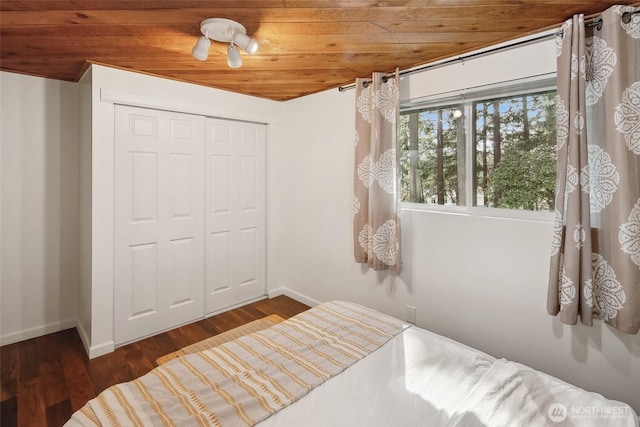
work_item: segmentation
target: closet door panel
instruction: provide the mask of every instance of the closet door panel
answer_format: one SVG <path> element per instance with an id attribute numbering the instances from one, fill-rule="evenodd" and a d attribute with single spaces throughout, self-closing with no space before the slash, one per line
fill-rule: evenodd
<path id="1" fill-rule="evenodd" d="M 238 130 L 234 128 L 234 122 L 207 118 L 205 136 L 206 144 L 205 148 L 208 160 L 206 167 L 207 183 L 209 197 L 206 201 L 207 210 L 206 225 L 206 234 L 209 242 L 206 253 L 206 280 L 205 311 L 208 313 L 222 309 L 234 304 L 235 287 L 238 281 L 238 228 L 237 224 L 238 204 L 238 163 L 237 140 L 234 147 L 234 137 Z"/>
<path id="2" fill-rule="evenodd" d="M 207 163 L 206 233 L 208 241 L 206 255 L 206 280 L 205 312 L 210 313 L 265 295 L 266 288 L 265 214 L 266 210 L 265 185 L 265 125 L 214 119 L 207 119 L 205 132 Z"/>
<path id="3" fill-rule="evenodd" d="M 196 214 L 194 211 L 195 197 L 193 184 L 195 180 L 194 176 L 196 165 L 196 160 L 192 154 L 171 154 L 171 187 L 170 220 L 192 219 Z"/>
<path id="4" fill-rule="evenodd" d="M 151 315 L 157 312 L 157 290 L 158 286 L 157 267 L 157 244 L 152 243 L 148 244 L 134 245 L 129 247 L 129 263 L 128 267 L 130 272 L 129 281 L 127 285 L 129 291 L 128 295 L 130 306 L 128 314 L 130 318 L 136 318 Z"/>
<path id="5" fill-rule="evenodd" d="M 156 153 L 142 152 L 130 152 L 131 167 L 132 201 L 130 209 L 130 219 L 132 222 L 157 221 L 157 182 L 156 178 L 157 173 L 158 161 Z"/>
<path id="6" fill-rule="evenodd" d="M 243 287 L 254 284 L 258 279 L 257 274 L 258 268 L 257 264 L 258 260 L 258 250 L 259 230 L 255 227 L 251 228 L 245 228 L 240 231 L 240 275 L 241 273 L 240 284 Z"/>
<path id="7" fill-rule="evenodd" d="M 114 311 L 116 344 L 122 344 L 199 318 L 203 315 L 204 251 L 204 117 L 131 107 L 115 106 L 115 306 Z"/>
<path id="8" fill-rule="evenodd" d="M 175 307 L 187 303 L 194 302 L 193 288 L 196 284 L 196 275 L 194 270 L 196 266 L 195 260 L 198 258 L 198 252 L 202 250 L 196 246 L 196 239 L 192 238 L 170 240 L 171 262 L 171 280 L 170 284 L 171 290 L 171 307 Z"/>
<path id="9" fill-rule="evenodd" d="M 231 233 L 226 230 L 221 232 L 212 232 L 207 235 L 207 267 L 206 271 L 207 281 L 207 291 L 209 295 L 220 294 L 231 290 L 231 275 L 232 265 L 231 254 L 232 250 L 231 245 Z"/>
<path id="10" fill-rule="evenodd" d="M 247 296 L 258 296 L 266 292 L 266 258 L 265 221 L 266 215 L 265 188 L 265 126 L 244 126 L 239 129 L 240 142 L 239 147 L 240 165 L 240 206 L 238 218 L 240 233 L 240 277 L 239 294 Z"/>
<path id="11" fill-rule="evenodd" d="M 230 212 L 230 184 L 229 179 L 231 158 L 230 155 L 220 154 L 211 154 L 210 157 L 209 167 L 211 171 L 210 182 L 210 196 L 211 206 L 210 215 L 227 214 Z"/>

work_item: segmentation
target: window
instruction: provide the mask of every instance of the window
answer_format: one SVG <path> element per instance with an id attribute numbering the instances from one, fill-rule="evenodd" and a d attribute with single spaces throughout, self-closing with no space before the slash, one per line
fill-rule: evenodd
<path id="1" fill-rule="evenodd" d="M 463 105 L 450 105 L 405 113 L 400 115 L 399 141 L 401 149 L 402 201 L 408 202 L 445 205 L 465 205 L 465 159 L 466 145 Z"/>
<path id="2" fill-rule="evenodd" d="M 415 105 L 402 111 L 399 124 L 399 142 L 401 153 L 401 201 L 429 205 L 474 206 L 535 211 L 553 211 L 556 163 L 555 140 L 555 90 L 549 89 L 548 82 L 545 88 L 528 88 L 505 94 L 506 90 L 478 93 L 466 100 L 444 102 L 433 101 L 423 105 Z"/>

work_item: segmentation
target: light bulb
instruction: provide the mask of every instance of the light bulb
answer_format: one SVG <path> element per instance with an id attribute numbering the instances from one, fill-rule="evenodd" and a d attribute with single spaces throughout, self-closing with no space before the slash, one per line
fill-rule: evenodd
<path id="1" fill-rule="evenodd" d="M 239 46 L 248 54 L 252 54 L 256 52 L 258 48 L 258 44 L 256 40 L 242 33 L 237 33 L 239 34 L 234 34 L 234 40 L 235 44 Z"/>
<path id="2" fill-rule="evenodd" d="M 236 46 L 232 43 L 227 49 L 227 58 L 228 66 L 231 68 L 238 68 L 242 66 L 242 59 L 241 59 L 239 51 Z"/>
<path id="3" fill-rule="evenodd" d="M 208 57 L 208 53 L 211 42 L 207 37 L 203 36 L 198 38 L 196 45 L 193 47 L 192 52 L 193 57 L 201 61 L 205 61 Z"/>
<path id="4" fill-rule="evenodd" d="M 247 44 L 243 48 L 247 54 L 252 54 L 256 52 L 258 48 L 258 44 L 256 40 L 252 38 L 249 38 L 249 40 Z"/>

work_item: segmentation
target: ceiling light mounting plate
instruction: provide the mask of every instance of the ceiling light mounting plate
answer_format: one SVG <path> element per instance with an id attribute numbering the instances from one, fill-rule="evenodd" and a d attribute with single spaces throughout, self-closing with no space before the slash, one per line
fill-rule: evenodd
<path id="1" fill-rule="evenodd" d="M 231 42 L 232 35 L 237 34 L 246 34 L 246 28 L 237 22 L 229 19 L 221 18 L 210 18 L 201 22 L 200 27 L 202 34 L 211 39 L 220 42 Z"/>

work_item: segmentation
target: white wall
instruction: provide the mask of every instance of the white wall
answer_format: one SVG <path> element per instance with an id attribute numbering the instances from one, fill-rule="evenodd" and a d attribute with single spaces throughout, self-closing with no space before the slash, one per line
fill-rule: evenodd
<path id="1" fill-rule="evenodd" d="M 450 337 L 494 355 L 521 362 L 613 399 L 624 400 L 640 412 L 640 336 L 622 334 L 598 322 L 593 328 L 563 325 L 546 313 L 547 276 L 552 228 L 552 219 L 528 220 L 428 211 L 402 210 L 402 246 L 403 270 L 400 276 L 363 270 L 352 259 L 352 183 L 353 177 L 354 93 L 332 90 L 285 103 L 286 137 L 272 149 L 269 201 L 272 206 L 269 276 L 272 287 L 283 286 L 293 295 L 300 295 L 310 302 L 344 299 L 368 305 L 401 318 L 406 318 L 405 304 L 416 306 L 418 325 Z M 525 47 L 403 77 L 401 81 L 401 93 L 404 100 L 422 98 L 449 91 L 460 91 L 501 81 L 555 72 L 555 48 L 552 40 Z"/>
<path id="2" fill-rule="evenodd" d="M 343 93 L 333 90 L 287 102 L 285 106 L 286 112 L 282 120 L 287 122 L 284 139 L 271 146 L 269 200 L 271 215 L 269 219 L 271 238 L 269 242 L 269 282 L 273 288 L 281 286 L 300 294 L 310 303 L 338 298 L 356 301 L 400 317 L 404 316 L 404 308 L 411 300 L 411 290 L 408 283 L 387 272 L 364 271 L 361 266 L 353 261 L 352 240 L 352 226 L 354 123 L 354 91 Z"/>
<path id="3" fill-rule="evenodd" d="M 79 218 L 79 183 L 77 166 L 79 159 L 79 132 L 77 124 L 79 113 L 77 84 L 0 72 L 1 100 L 1 223 L 0 330 L 0 344 L 6 344 L 75 326 L 76 291 L 78 282 L 79 232 L 77 225 Z"/>

